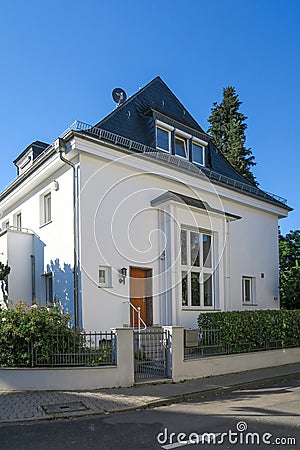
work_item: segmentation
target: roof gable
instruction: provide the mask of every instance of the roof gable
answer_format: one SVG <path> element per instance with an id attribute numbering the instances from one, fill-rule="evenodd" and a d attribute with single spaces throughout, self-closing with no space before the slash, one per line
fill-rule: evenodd
<path id="1" fill-rule="evenodd" d="M 156 77 L 106 117 L 95 125 L 95 126 L 139 142 L 145 145 L 155 147 L 155 132 L 153 116 L 153 112 L 161 114 L 195 131 L 207 135 L 204 131 L 160 77 Z"/>
<path id="2" fill-rule="evenodd" d="M 160 77 L 156 77 L 108 115 L 94 126 L 100 128 L 115 134 L 129 139 L 152 148 L 156 149 L 156 119 L 166 123 L 176 128 L 186 132 L 207 142 L 206 153 L 206 167 L 216 172 L 221 175 L 224 175 L 235 180 L 252 186 L 252 184 L 235 170 L 230 164 L 221 152 L 213 143 L 210 136 L 205 132 Z"/>

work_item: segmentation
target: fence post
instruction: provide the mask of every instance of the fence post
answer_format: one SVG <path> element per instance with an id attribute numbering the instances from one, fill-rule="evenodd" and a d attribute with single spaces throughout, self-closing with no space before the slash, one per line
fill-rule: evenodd
<path id="1" fill-rule="evenodd" d="M 134 383 L 134 347 L 133 330 L 130 328 L 117 328 L 115 329 L 117 341 L 117 366 L 120 371 L 120 373 L 122 380 L 120 383 L 121 386 L 132 386 Z"/>
<path id="2" fill-rule="evenodd" d="M 30 345 L 31 361 L 31 367 L 34 367 L 35 366 L 34 361 L 34 346 L 32 341 L 30 341 L 29 345 Z"/>
<path id="3" fill-rule="evenodd" d="M 167 333 L 168 337 L 167 360 L 167 368 L 168 374 L 167 372 L 168 377 L 175 381 L 177 378 L 177 374 L 181 373 L 181 365 L 183 364 L 184 356 L 184 328 L 180 326 L 164 326 L 163 329 Z"/>

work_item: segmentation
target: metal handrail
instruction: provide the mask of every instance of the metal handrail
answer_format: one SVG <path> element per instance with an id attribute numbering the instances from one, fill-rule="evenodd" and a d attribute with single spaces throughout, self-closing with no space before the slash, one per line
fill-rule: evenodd
<path id="1" fill-rule="evenodd" d="M 278 202 L 287 206 L 287 200 L 279 196 L 262 190 L 250 184 L 242 182 L 216 172 L 208 168 L 204 167 L 199 168 L 189 161 L 178 158 L 174 155 L 168 154 L 160 151 L 156 149 L 108 131 L 80 121 L 76 120 L 59 136 L 64 137 L 70 131 L 82 131 L 87 133 L 100 139 L 102 139 L 138 152 L 151 157 L 165 161 L 168 163 L 198 174 L 201 176 L 205 175 L 213 180 L 255 195 L 259 197 Z"/>
<path id="2" fill-rule="evenodd" d="M 138 317 L 138 321 L 137 326 L 139 332 L 145 330 L 146 330 L 147 326 L 143 319 L 141 318 L 140 311 L 141 308 L 140 307 L 136 307 L 129 301 L 128 301 L 130 308 L 136 312 Z M 133 319 L 132 323 L 134 329 L 135 328 L 134 317 L 134 313 L 133 315 Z M 143 327 L 141 329 L 141 323 Z"/>

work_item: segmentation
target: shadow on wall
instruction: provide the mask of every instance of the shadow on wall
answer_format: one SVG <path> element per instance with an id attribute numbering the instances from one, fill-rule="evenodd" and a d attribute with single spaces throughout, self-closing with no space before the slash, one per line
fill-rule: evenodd
<path id="1" fill-rule="evenodd" d="M 70 264 L 64 263 L 62 267 L 58 258 L 54 261 L 50 260 L 50 264 L 47 265 L 47 272 L 52 272 L 53 276 L 53 298 L 56 299 L 63 308 L 63 312 L 72 315 L 72 319 L 74 316 L 74 280 L 73 269 Z"/>

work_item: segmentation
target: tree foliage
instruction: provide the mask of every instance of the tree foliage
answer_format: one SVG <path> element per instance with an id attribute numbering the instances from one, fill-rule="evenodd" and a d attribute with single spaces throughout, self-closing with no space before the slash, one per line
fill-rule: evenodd
<path id="1" fill-rule="evenodd" d="M 31 349 L 38 348 L 45 354 L 52 350 L 52 344 L 53 336 L 58 335 L 65 337 L 65 339 L 72 339 L 75 332 L 69 326 L 70 316 L 66 314 L 62 314 L 61 310 L 58 306 L 46 307 L 38 307 L 34 305 L 30 307 L 23 301 L 16 305 L 5 310 L 0 310 L 0 367 L 31 366 Z M 57 346 L 56 350 L 58 354 L 62 349 Z M 29 347 L 33 344 L 33 348 Z"/>
<path id="2" fill-rule="evenodd" d="M 244 114 L 239 111 L 239 108 L 242 103 L 239 99 L 234 87 L 230 86 L 223 89 L 223 100 L 219 105 L 216 101 L 211 110 L 211 114 L 208 120 L 210 124 L 208 131 L 211 135 L 215 144 L 221 151 L 233 167 L 239 173 L 256 186 L 257 183 L 251 169 L 255 165 L 254 158 L 250 148 L 246 148 L 245 144 L 246 138 L 245 133 L 247 126 L 245 122 L 247 118 Z"/>
<path id="3" fill-rule="evenodd" d="M 300 309 L 300 230 L 294 230 L 284 236 L 279 234 L 279 247 L 280 269 L 280 285 L 281 307 L 288 309 Z"/>
<path id="4" fill-rule="evenodd" d="M 1 261 L 0 264 L 0 281 L 1 281 L 5 280 L 7 276 L 8 276 L 10 272 L 10 267 L 6 264 L 5 266 Z"/>

